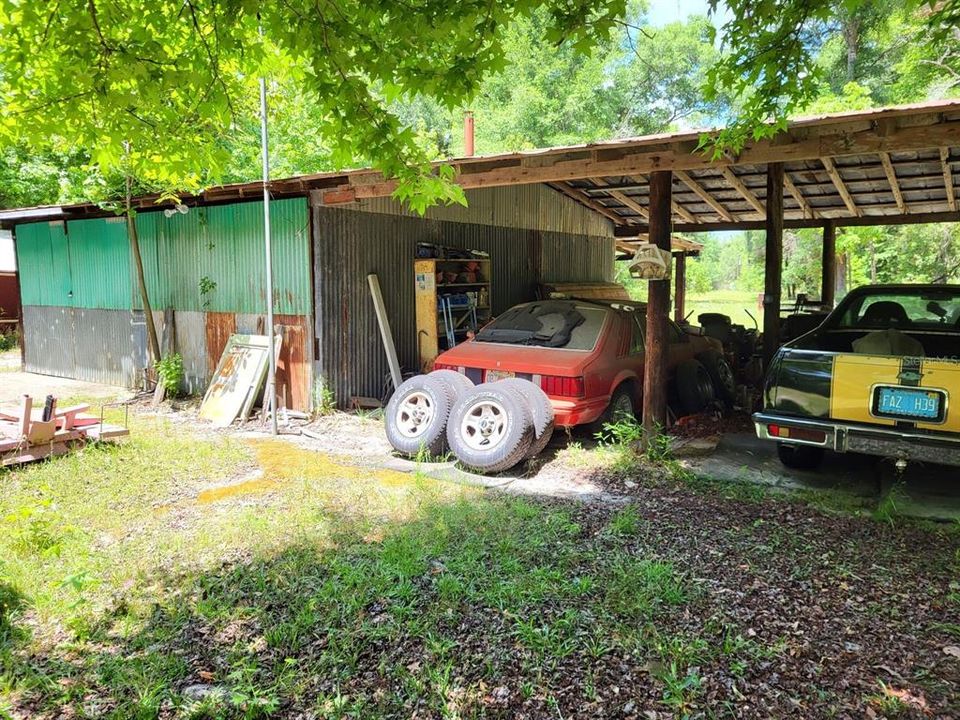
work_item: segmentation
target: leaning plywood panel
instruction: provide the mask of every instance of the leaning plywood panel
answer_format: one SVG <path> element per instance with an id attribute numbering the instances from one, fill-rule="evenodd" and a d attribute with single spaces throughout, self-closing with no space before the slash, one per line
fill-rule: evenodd
<path id="1" fill-rule="evenodd" d="M 265 377 L 268 361 L 268 337 L 259 335 L 231 335 L 227 341 L 226 346 L 201 405 L 200 416 L 210 421 L 218 427 L 227 427 L 241 414 L 246 417 L 258 394 Z"/>

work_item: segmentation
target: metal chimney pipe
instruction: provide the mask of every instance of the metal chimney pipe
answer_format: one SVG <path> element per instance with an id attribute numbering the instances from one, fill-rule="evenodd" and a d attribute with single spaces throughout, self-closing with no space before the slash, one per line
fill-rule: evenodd
<path id="1" fill-rule="evenodd" d="M 466 110 L 464 116 L 464 152 L 465 156 L 470 157 L 475 155 L 475 124 L 473 110 Z"/>

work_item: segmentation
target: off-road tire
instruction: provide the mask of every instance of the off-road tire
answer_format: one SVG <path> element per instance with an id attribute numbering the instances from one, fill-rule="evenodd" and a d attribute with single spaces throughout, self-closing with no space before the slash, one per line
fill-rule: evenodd
<path id="1" fill-rule="evenodd" d="M 463 394 L 473 389 L 474 383 L 464 375 L 454 370 L 446 369 L 442 369 L 429 372 L 428 377 L 435 378 L 441 380 L 449 385 L 454 393 L 450 402 L 455 402 Z"/>
<path id="2" fill-rule="evenodd" d="M 733 408 L 736 397 L 736 382 L 732 368 L 720 352 L 712 350 L 700 354 L 696 358 L 705 368 L 713 384 L 716 398 L 720 400 L 727 411 Z"/>
<path id="3" fill-rule="evenodd" d="M 549 398 L 543 390 L 533 382 L 519 378 L 510 378 L 500 381 L 504 386 L 512 388 L 521 396 L 526 403 L 530 411 L 533 423 L 534 439 L 526 456 L 526 460 L 537 456 L 546 448 L 552 437 L 554 430 L 554 410 Z"/>
<path id="4" fill-rule="evenodd" d="M 480 384 L 459 399 L 451 411 L 447 428 L 447 441 L 450 449 L 464 466 L 482 473 L 502 472 L 513 467 L 525 459 L 534 439 L 533 420 L 525 400 L 516 390 L 497 382 Z M 489 423 L 483 431 L 480 426 L 483 422 Z"/>
<path id="5" fill-rule="evenodd" d="M 680 364 L 677 368 L 675 381 L 680 413 L 684 415 L 694 415 L 704 411 L 713 403 L 716 397 L 713 383 L 707 370 L 702 363 L 695 360 L 691 360 Z"/>
<path id="6" fill-rule="evenodd" d="M 442 380 L 425 375 L 418 375 L 407 380 L 400 385 L 391 397 L 385 412 L 385 425 L 388 442 L 400 453 L 411 456 L 426 452 L 433 456 L 443 455 L 447 451 L 446 426 L 454 400 L 451 386 Z"/>
<path id="7" fill-rule="evenodd" d="M 824 448 L 812 446 L 790 444 L 778 442 L 777 449 L 779 460 L 786 468 L 801 470 L 814 470 L 821 464 L 825 453 Z"/>

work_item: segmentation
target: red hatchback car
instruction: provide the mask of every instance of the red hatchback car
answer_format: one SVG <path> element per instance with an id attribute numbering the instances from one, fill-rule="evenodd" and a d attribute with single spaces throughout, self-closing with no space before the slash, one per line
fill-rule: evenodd
<path id="1" fill-rule="evenodd" d="M 480 330 L 475 337 L 438 356 L 434 368 L 460 371 L 476 384 L 512 377 L 524 378 L 540 386 L 548 396 L 555 411 L 555 425 L 567 427 L 608 421 L 623 412 L 637 413 L 641 405 L 646 319 L 646 306 L 638 303 L 549 299 L 515 306 Z M 679 415 L 700 412 L 716 398 L 730 404 L 735 393 L 733 373 L 722 356 L 722 347 L 718 340 L 687 331 L 669 320 L 669 365 L 671 373 L 671 401 Z"/>

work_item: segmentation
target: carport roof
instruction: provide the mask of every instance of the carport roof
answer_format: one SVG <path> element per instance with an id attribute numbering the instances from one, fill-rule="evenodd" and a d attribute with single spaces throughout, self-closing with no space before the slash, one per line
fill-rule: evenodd
<path id="1" fill-rule="evenodd" d="M 796 119 L 774 137 L 748 143 L 738 154 L 714 158 L 699 150 L 702 140 L 717 131 L 697 131 L 662 134 L 597 143 L 447 160 L 457 170 L 457 182 L 467 189 L 543 182 L 611 220 L 623 238 L 646 234 L 650 171 L 673 170 L 673 230 L 681 232 L 762 228 L 765 215 L 766 167 L 771 163 L 785 164 L 785 226 L 790 227 L 820 226 L 830 221 L 837 225 L 879 225 L 959 220 L 955 167 L 960 161 L 960 101 L 943 101 Z M 362 203 L 364 199 L 390 195 L 397 185 L 370 168 L 299 176 L 270 182 L 274 197 L 313 194 L 317 202 L 328 205 Z M 104 213 L 97 205 L 83 204 L 0 212 L 0 226 L 42 219 L 66 219 Z M 212 203 L 257 198 L 263 189 L 260 182 L 213 187 L 185 201 Z M 136 203 L 141 207 L 154 206 L 157 196 L 144 196 Z"/>

